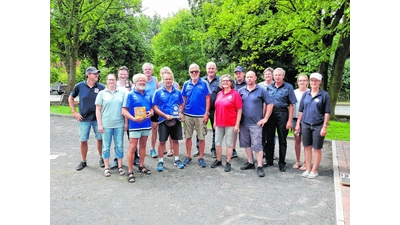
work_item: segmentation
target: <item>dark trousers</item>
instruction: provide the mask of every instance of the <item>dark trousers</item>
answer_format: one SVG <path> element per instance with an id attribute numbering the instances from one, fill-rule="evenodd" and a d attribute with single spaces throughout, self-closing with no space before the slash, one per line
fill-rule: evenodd
<path id="1" fill-rule="evenodd" d="M 276 131 L 278 135 L 279 151 L 279 165 L 284 165 L 286 164 L 285 160 L 287 148 L 287 139 L 288 131 L 286 128 L 286 124 L 288 120 L 288 111 L 276 111 L 274 110 L 271 115 L 268 121 L 264 126 L 267 126 L 266 131 L 267 131 L 266 156 L 266 162 L 269 164 L 273 164 L 274 147 L 274 143 L 275 131 Z"/>
<path id="2" fill-rule="evenodd" d="M 209 119 L 211 124 L 212 130 L 212 142 L 210 151 L 215 151 L 215 130 L 213 124 L 214 126 L 214 111 L 210 111 Z M 198 141 L 199 141 L 197 137 L 197 134 L 196 137 L 196 147 L 198 150 Z"/>

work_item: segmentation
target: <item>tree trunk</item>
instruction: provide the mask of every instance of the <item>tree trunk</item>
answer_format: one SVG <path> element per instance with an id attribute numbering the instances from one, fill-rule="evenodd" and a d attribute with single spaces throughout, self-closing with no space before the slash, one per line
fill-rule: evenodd
<path id="1" fill-rule="evenodd" d="M 61 99 L 60 102 L 61 105 L 69 105 L 68 100 L 68 98 L 70 94 L 76 83 L 76 58 L 75 58 L 72 53 L 71 56 L 66 62 L 66 66 L 68 75 L 68 82 L 66 90 Z"/>
<path id="2" fill-rule="evenodd" d="M 330 87 L 328 91 L 329 97 L 330 95 L 331 105 L 331 118 L 335 120 L 335 109 L 338 97 L 340 92 L 342 81 L 343 74 L 345 63 L 349 56 L 350 52 L 350 33 L 347 37 L 343 37 L 343 35 L 341 35 L 338 48 L 336 50 L 333 65 L 332 74 L 330 78 Z"/>

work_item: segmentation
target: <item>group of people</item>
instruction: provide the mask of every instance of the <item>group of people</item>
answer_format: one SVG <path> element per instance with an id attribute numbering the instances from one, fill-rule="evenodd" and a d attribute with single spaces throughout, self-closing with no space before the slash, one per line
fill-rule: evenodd
<path id="1" fill-rule="evenodd" d="M 133 165 L 137 166 L 137 172 L 150 175 L 151 171 L 144 166 L 148 136 L 151 136 L 151 148 L 149 155 L 154 158 L 158 158 L 157 172 L 164 171 L 164 155 L 174 158 L 174 165 L 181 169 L 192 162 L 192 157 L 198 157 L 197 162 L 201 168 L 207 167 L 204 156 L 208 120 L 212 126 L 211 157 L 216 158 L 210 168 L 222 167 L 223 142 L 225 146 L 225 172 L 231 171 L 231 159 L 237 157 L 236 146 L 238 139 L 240 147 L 245 149 L 248 161 L 239 169 L 243 170 L 254 169 L 259 177 L 265 177 L 264 167 L 272 166 L 275 158 L 274 150 L 277 136 L 279 148 L 279 171 L 286 172 L 287 135 L 290 129 L 294 131 L 296 162 L 292 168 L 304 170 L 302 176 L 310 179 L 318 177 L 318 169 L 322 156 L 322 149 L 330 117 L 330 100 L 328 94 L 320 88 L 322 75 L 314 72 L 310 76 L 310 88 L 308 88 L 308 77 L 305 73 L 297 76 L 298 87 L 295 91 L 292 85 L 284 81 L 286 71 L 280 67 L 275 69 L 268 67 L 264 72 L 264 82 L 257 83 L 257 74 L 253 71 L 246 71 L 240 66 L 235 68 L 234 77 L 229 74 L 218 76 L 215 62 L 208 62 L 206 66 L 207 75 L 201 78 L 199 65 L 192 63 L 188 70 L 190 77 L 181 87 L 174 79 L 173 73 L 169 67 L 163 67 L 160 71 L 161 82 L 153 74 L 154 67 L 150 62 L 142 65 L 143 73 L 133 74 L 132 83 L 129 79 L 129 70 L 125 65 L 118 69 L 118 76 L 109 73 L 106 78 L 106 86 L 98 82 L 100 71 L 94 67 L 87 67 L 85 80 L 76 84 L 69 96 L 69 104 L 74 117 L 79 123 L 79 137 L 82 160 L 75 170 L 81 170 L 87 166 L 88 141 L 91 127 L 95 133 L 100 167 L 104 168 L 104 176 L 109 177 L 112 169 L 117 169 L 120 176 L 127 174 L 129 183 L 135 182 Z M 128 171 L 124 171 L 123 166 L 124 151 L 123 140 L 126 131 L 129 142 L 127 158 Z M 182 161 L 179 154 L 179 141 L 185 138 L 186 156 Z M 113 164 L 109 165 L 111 142 L 114 141 L 115 157 Z M 197 151 L 192 155 L 192 140 L 195 132 Z M 74 99 L 79 96 L 79 113 L 75 110 Z M 301 166 L 301 141 L 304 147 L 304 162 Z M 171 148 L 167 152 L 167 140 Z M 156 151 L 157 136 L 159 143 Z"/>

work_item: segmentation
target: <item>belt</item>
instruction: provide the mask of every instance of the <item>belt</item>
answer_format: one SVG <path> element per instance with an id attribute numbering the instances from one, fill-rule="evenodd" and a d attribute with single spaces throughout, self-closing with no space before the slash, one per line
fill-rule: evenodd
<path id="1" fill-rule="evenodd" d="M 280 112 L 287 112 L 288 110 L 288 108 L 273 108 L 273 111 Z"/>

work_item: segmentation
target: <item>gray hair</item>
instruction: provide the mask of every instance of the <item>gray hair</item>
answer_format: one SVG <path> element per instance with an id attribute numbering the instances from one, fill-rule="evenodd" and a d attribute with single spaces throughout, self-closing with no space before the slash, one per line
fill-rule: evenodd
<path id="1" fill-rule="evenodd" d="M 160 75 L 162 79 L 163 77 L 163 71 L 172 75 L 173 80 L 174 80 L 174 76 L 172 70 L 168 67 L 167 66 L 160 69 Z"/>
<path id="2" fill-rule="evenodd" d="M 143 71 L 145 67 L 151 67 L 152 71 L 154 68 L 153 64 L 147 62 L 143 64 L 142 69 Z"/>
<path id="3" fill-rule="evenodd" d="M 285 70 L 282 68 L 279 67 L 275 69 L 274 72 L 274 73 L 280 71 L 282 72 L 283 76 L 285 76 Z"/>
<path id="4" fill-rule="evenodd" d="M 135 74 L 132 79 L 132 81 L 135 85 L 136 83 L 139 78 L 143 78 L 143 79 L 147 80 L 147 76 L 143 74 L 139 73 L 140 74 Z"/>
<path id="5" fill-rule="evenodd" d="M 198 69 L 200 73 L 200 68 L 196 63 L 192 63 L 189 67 L 188 71 L 190 74 L 190 68 L 193 68 L 194 67 Z"/>
<path id="6" fill-rule="evenodd" d="M 235 80 L 233 78 L 230 74 L 225 74 L 221 76 L 220 75 L 219 82 L 219 86 L 222 90 L 223 89 L 222 84 L 222 80 L 227 77 L 229 78 L 231 84 L 231 88 L 234 89 L 236 84 L 235 85 Z"/>

